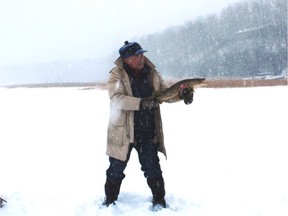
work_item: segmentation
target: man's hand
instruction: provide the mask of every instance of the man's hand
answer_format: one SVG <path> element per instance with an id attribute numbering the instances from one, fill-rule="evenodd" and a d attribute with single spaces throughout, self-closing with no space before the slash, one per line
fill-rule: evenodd
<path id="1" fill-rule="evenodd" d="M 180 99 L 184 99 L 184 103 L 187 105 L 191 104 L 193 101 L 194 92 L 193 89 L 190 88 L 190 87 L 183 84 L 181 84 L 179 88 L 179 97 Z"/>
<path id="2" fill-rule="evenodd" d="M 145 110 L 151 110 L 155 107 L 156 107 L 158 103 L 156 99 L 153 98 L 155 97 L 149 97 L 145 98 L 142 98 L 140 104 L 141 107 Z"/>

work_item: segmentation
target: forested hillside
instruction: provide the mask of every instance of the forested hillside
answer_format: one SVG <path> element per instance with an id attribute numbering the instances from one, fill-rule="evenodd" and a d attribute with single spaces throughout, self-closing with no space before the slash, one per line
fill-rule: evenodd
<path id="1" fill-rule="evenodd" d="M 149 50 L 146 54 L 155 64 L 165 79 L 172 80 L 190 77 L 205 77 L 209 79 L 235 79 L 239 80 L 254 79 L 275 79 L 283 78 L 287 80 L 287 0 L 245 0 L 238 3 L 232 4 L 220 12 L 188 21 L 183 25 L 170 27 L 164 31 L 142 36 L 138 38 L 124 38 L 139 42 L 143 48 Z M 62 60 L 30 64 L 13 65 L 6 67 L 0 68 L 0 86 L 29 84 L 58 83 L 77 83 L 106 82 L 114 61 L 118 56 L 119 47 L 115 47 L 115 51 L 108 56 L 95 59 L 92 55 L 90 59 Z"/>
<path id="2" fill-rule="evenodd" d="M 232 5 L 228 7 L 220 13 L 198 18 L 197 20 L 191 21 L 182 26 L 172 27 L 163 32 L 147 36 L 140 39 L 141 43 L 149 52 L 149 57 L 156 63 L 159 70 L 167 77 L 203 76 L 203 77 L 251 78 L 267 76 L 287 76 L 287 0 L 251 0 Z"/>

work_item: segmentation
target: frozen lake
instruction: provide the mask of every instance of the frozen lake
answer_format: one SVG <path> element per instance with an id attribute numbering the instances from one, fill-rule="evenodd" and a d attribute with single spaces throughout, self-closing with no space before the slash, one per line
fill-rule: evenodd
<path id="1" fill-rule="evenodd" d="M 126 173 L 117 205 L 102 209 L 98 207 L 104 197 L 105 170 L 108 166 L 108 158 L 105 154 L 107 129 L 109 112 L 109 100 L 107 91 L 94 89 L 90 90 L 83 90 L 75 88 L 22 88 L 10 89 L 0 88 L 0 157 L 1 163 L 0 196 L 9 202 L 0 211 L 0 215 L 11 216 L 58 216 L 133 215 L 230 216 L 288 216 L 288 210 L 288 132 L 287 128 L 288 118 L 288 86 L 271 87 L 216 89 L 196 89 L 193 105 L 186 106 L 183 102 L 172 104 L 162 104 L 161 108 L 168 159 L 160 154 L 161 164 L 166 185 L 167 201 L 171 208 L 156 213 L 149 211 L 151 194 L 138 162 L 136 151 L 133 151 Z"/>

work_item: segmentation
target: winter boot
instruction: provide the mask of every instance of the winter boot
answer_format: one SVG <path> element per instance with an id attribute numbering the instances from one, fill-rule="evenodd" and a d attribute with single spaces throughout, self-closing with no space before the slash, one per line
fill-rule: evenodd
<path id="1" fill-rule="evenodd" d="M 165 194 L 164 181 L 163 177 L 161 176 L 160 178 L 154 179 L 147 179 L 148 186 L 149 186 L 152 192 L 153 198 L 152 202 L 153 206 L 152 208 L 157 211 L 158 210 L 164 208 L 166 208 Z"/>
<path id="2" fill-rule="evenodd" d="M 104 187 L 105 191 L 105 195 L 106 195 L 104 202 L 101 204 L 107 207 L 111 204 L 115 205 L 115 202 L 118 198 L 119 193 L 121 184 L 121 180 L 120 182 L 115 182 L 108 179 L 106 179 L 106 182 Z"/>

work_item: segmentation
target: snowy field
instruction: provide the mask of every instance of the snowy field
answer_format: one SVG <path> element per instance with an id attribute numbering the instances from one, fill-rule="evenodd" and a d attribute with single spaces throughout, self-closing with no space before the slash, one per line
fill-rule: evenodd
<path id="1" fill-rule="evenodd" d="M 151 201 L 151 193 L 142 174 L 135 150 L 133 152 L 126 173 L 117 205 L 106 208 L 99 208 L 104 196 L 105 171 L 108 166 L 108 158 L 105 154 L 106 142 L 106 130 L 108 122 L 109 104 L 107 90 L 82 90 L 75 88 L 64 88 L 30 89 L 26 88 L 10 89 L 0 88 L 0 174 L 0 196 L 9 202 L 0 211 L 0 216 L 63 216 L 156 215 L 167 216 L 172 215 L 191 216 L 288 216 L 288 86 L 280 87 L 269 87 L 222 89 L 197 89 L 193 104 L 187 107 L 184 103 L 166 104 L 161 105 L 168 160 L 160 153 L 161 164 L 166 185 L 167 199 L 170 208 L 155 213 L 150 211 Z"/>

